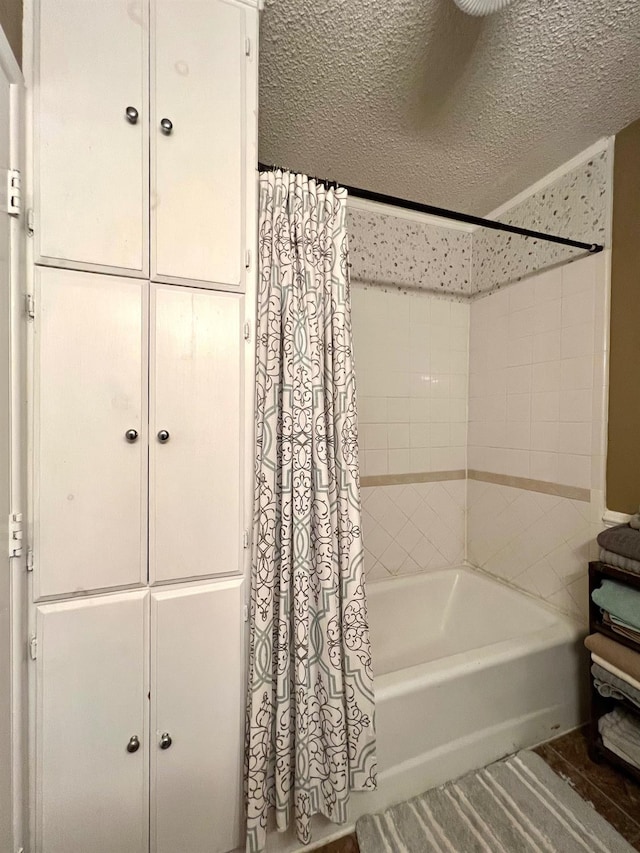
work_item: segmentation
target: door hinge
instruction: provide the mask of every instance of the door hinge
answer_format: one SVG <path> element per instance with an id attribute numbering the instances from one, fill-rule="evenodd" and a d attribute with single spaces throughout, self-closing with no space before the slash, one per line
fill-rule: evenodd
<path id="1" fill-rule="evenodd" d="M 35 221 L 34 212 L 33 208 L 29 208 L 26 213 L 26 227 L 28 237 L 33 237 L 35 226 Z"/>
<path id="2" fill-rule="evenodd" d="M 244 621 L 247 622 L 249 618 L 249 609 L 247 604 L 244 605 L 243 615 Z"/>
<path id="3" fill-rule="evenodd" d="M 251 336 L 251 331 L 250 324 L 249 322 L 245 322 L 244 327 L 244 339 L 248 341 L 249 341 Z"/>
<path id="4" fill-rule="evenodd" d="M 23 547 L 22 540 L 23 536 L 22 523 L 23 518 L 22 513 L 13 513 L 9 515 L 9 557 L 18 557 L 22 555 L 23 551 Z"/>
<path id="5" fill-rule="evenodd" d="M 33 295 L 26 293 L 25 296 L 25 312 L 29 320 L 35 318 L 35 301 Z"/>
<path id="6" fill-rule="evenodd" d="M 33 553 L 33 549 L 29 547 L 27 550 L 26 561 L 26 568 L 27 572 L 32 572 L 34 565 Z"/>
<path id="7" fill-rule="evenodd" d="M 36 635 L 31 635 L 29 639 L 29 652 L 31 660 L 36 660 L 37 656 L 37 639 Z"/>
<path id="8" fill-rule="evenodd" d="M 251 251 L 247 249 L 245 256 L 245 268 L 248 269 L 251 267 Z"/>
<path id="9" fill-rule="evenodd" d="M 245 55 L 249 57 L 251 56 L 251 52 L 252 48 L 251 40 L 248 36 L 245 39 Z"/>
<path id="10" fill-rule="evenodd" d="M 244 530 L 243 533 L 243 548 L 248 548 L 250 539 L 249 538 L 249 534 L 248 530 Z"/>
<path id="11" fill-rule="evenodd" d="M 21 209 L 21 174 L 19 170 L 9 169 L 7 172 L 7 212 L 13 216 L 19 216 Z"/>

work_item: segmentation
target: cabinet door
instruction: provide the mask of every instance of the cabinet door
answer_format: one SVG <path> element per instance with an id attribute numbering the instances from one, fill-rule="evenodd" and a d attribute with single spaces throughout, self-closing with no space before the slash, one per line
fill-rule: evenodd
<path id="1" fill-rule="evenodd" d="M 151 753 L 151 849 L 154 853 L 221 853 L 236 848 L 242 841 L 242 783 L 245 671 L 243 632 L 243 580 L 234 580 L 151 592 L 151 643 L 152 695 L 150 747 Z"/>
<path id="2" fill-rule="evenodd" d="M 245 82 L 245 12 L 242 7 L 218 0 L 151 0 L 151 74 L 152 240 L 152 277 L 157 280 L 187 279 L 206 285 L 240 287 L 242 283 L 243 255 L 243 194 Z M 172 123 L 169 134 L 162 131 L 163 119 Z"/>
<path id="3" fill-rule="evenodd" d="M 72 851 L 98 853 L 144 853 L 148 848 L 148 678 L 147 667 L 148 629 L 148 592 L 138 591 L 69 602 L 37 606 L 36 767 L 36 850 L 40 853 L 68 853 Z M 127 751 L 135 746 L 134 736 L 140 745 L 135 752 Z"/>
<path id="4" fill-rule="evenodd" d="M 149 569 L 152 582 L 234 573 L 240 571 L 240 484 L 242 475 L 240 454 L 241 344 L 241 317 L 242 297 L 232 294 L 154 284 L 151 289 L 150 346 L 150 400 Z"/>
<path id="5" fill-rule="evenodd" d="M 36 276 L 34 443 L 35 447 L 34 542 L 35 593 L 38 597 L 146 583 L 147 403 L 147 357 L 144 346 L 146 328 L 148 284 L 131 279 L 52 269 L 38 269 Z M 137 439 L 127 440 L 127 430 L 136 430 Z"/>
<path id="6" fill-rule="evenodd" d="M 93 269 L 109 268 L 146 277 L 148 268 L 148 0 L 39 0 L 36 7 L 36 81 L 34 89 L 35 175 L 35 232 L 37 260 L 57 266 Z M 139 113 L 135 124 L 126 116 L 129 106 Z"/>

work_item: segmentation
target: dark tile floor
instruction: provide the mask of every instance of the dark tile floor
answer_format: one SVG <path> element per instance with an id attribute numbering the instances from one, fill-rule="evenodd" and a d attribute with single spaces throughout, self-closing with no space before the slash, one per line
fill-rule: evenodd
<path id="1" fill-rule="evenodd" d="M 569 733 L 535 748 L 536 752 L 586 800 L 617 829 L 636 850 L 640 851 L 640 785 L 605 763 L 596 764 L 587 757 L 586 727 Z M 355 835 L 349 835 L 318 849 L 316 853 L 360 853 Z"/>

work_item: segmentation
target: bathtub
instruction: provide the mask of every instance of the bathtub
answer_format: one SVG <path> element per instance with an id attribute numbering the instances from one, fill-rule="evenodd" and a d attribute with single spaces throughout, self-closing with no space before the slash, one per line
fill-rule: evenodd
<path id="1" fill-rule="evenodd" d="M 535 600 L 470 569 L 457 568 L 370 584 L 368 588 L 369 614 L 375 678 L 379 784 L 376 792 L 352 794 L 348 826 L 338 828 L 319 818 L 314 826 L 313 847 L 349 832 L 359 816 L 384 808 L 524 747 L 531 746 L 579 725 L 586 717 L 587 662 L 581 640 L 585 632 L 576 623 Z M 269 849 L 290 853 L 303 848 L 290 839 L 271 836 Z"/>

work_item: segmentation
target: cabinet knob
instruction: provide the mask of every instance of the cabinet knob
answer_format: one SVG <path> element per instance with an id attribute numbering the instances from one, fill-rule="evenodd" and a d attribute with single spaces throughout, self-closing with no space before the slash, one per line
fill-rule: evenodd
<path id="1" fill-rule="evenodd" d="M 128 429 L 125 433 L 126 440 L 131 443 L 135 442 L 138 437 L 138 430 L 131 428 L 133 429 Z"/>
<path id="2" fill-rule="evenodd" d="M 137 123 L 139 114 L 137 109 L 131 105 L 126 108 L 126 118 L 130 123 L 135 125 Z"/>
<path id="3" fill-rule="evenodd" d="M 134 753 L 140 748 L 140 743 L 139 739 L 137 735 L 132 735 L 128 743 L 126 748 L 128 753 Z"/>
<path id="4" fill-rule="evenodd" d="M 167 118 L 162 118 L 160 122 L 160 127 L 163 134 L 168 135 L 172 133 L 173 128 L 173 124 L 171 120 Z"/>
<path id="5" fill-rule="evenodd" d="M 170 433 L 167 430 L 163 429 L 157 433 L 158 442 L 163 443 L 169 442 L 168 441 L 170 437 Z"/>
<path id="6" fill-rule="evenodd" d="M 161 749 L 165 750 L 170 747 L 172 743 L 172 739 L 169 733 L 166 732 L 161 734 L 159 745 Z"/>

